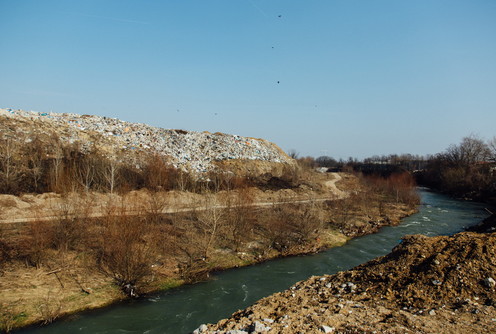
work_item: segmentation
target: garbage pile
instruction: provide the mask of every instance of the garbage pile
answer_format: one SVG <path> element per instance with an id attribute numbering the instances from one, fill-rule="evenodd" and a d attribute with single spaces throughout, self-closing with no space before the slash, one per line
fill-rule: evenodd
<path id="1" fill-rule="evenodd" d="M 118 119 L 91 115 L 81 115 L 70 113 L 59 113 L 16 110 L 9 108 L 0 110 L 0 119 L 7 117 L 22 122 L 23 125 L 14 130 L 28 136 L 37 134 L 58 135 L 63 142 L 70 143 L 78 142 L 83 151 L 95 146 L 111 156 L 120 151 L 144 151 L 166 156 L 171 164 L 178 168 L 195 173 L 205 173 L 213 168 L 212 162 L 217 161 L 236 159 L 247 160 L 257 160 L 282 163 L 292 163 L 292 159 L 287 156 L 278 146 L 265 140 L 220 133 L 199 132 L 158 128 L 144 124 L 126 122 Z"/>

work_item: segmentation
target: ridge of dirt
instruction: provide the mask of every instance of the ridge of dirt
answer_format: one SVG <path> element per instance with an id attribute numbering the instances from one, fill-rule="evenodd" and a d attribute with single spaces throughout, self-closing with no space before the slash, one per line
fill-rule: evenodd
<path id="1" fill-rule="evenodd" d="M 274 333 L 492 333 L 496 332 L 496 233 L 482 234 L 464 232 L 450 236 L 428 237 L 420 235 L 407 236 L 390 254 L 373 260 L 349 270 L 329 276 L 314 277 L 296 284 L 288 290 L 266 297 L 247 309 L 236 312 L 228 319 L 221 320 L 217 324 L 200 327 L 196 332 L 211 333 L 243 333 L 265 332 Z"/>

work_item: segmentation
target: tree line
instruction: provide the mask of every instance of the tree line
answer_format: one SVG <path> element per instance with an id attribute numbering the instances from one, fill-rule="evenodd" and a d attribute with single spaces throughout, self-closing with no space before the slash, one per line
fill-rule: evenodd
<path id="1" fill-rule="evenodd" d="M 62 141 L 57 135 L 19 138 L 0 138 L 0 193 L 18 195 L 22 193 L 71 192 L 86 192 L 93 191 L 111 193 L 117 192 L 121 193 L 144 188 L 154 191 L 159 190 L 176 190 L 200 193 L 209 190 L 224 190 L 242 187 L 246 184 L 261 187 L 269 187 L 273 182 L 290 187 L 297 186 L 298 170 L 293 166 L 286 166 L 283 174 L 276 180 L 257 175 L 239 176 L 219 168 L 199 176 L 176 167 L 163 155 L 141 151 L 129 151 L 107 152 L 94 146 L 84 145 L 80 142 L 67 143 Z"/>
<path id="2" fill-rule="evenodd" d="M 323 167 L 338 170 L 359 172 L 365 175 L 379 175 L 383 177 L 408 172 L 414 176 L 418 184 L 426 186 L 445 192 L 454 196 L 479 200 L 490 200 L 496 198 L 496 137 L 486 141 L 474 135 L 463 137 L 460 143 L 451 145 L 442 152 L 432 155 L 424 156 L 420 155 L 404 154 L 377 155 L 361 160 L 350 158 L 346 161 L 338 160 L 328 156 L 322 156 L 315 159 L 310 157 L 300 158 L 305 164 L 317 167 Z"/>

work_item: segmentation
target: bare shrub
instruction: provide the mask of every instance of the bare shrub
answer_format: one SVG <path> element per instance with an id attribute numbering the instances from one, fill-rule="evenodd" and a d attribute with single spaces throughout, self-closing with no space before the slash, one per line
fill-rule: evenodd
<path id="1" fill-rule="evenodd" d="M 75 249 L 78 244 L 85 238 L 87 231 L 85 224 L 91 214 L 93 205 L 93 201 L 91 197 L 87 196 L 72 194 L 63 194 L 61 201 L 56 204 L 53 209 L 55 219 L 52 226 L 53 242 L 54 246 L 60 250 L 66 251 L 71 249 Z"/>
<path id="2" fill-rule="evenodd" d="M 106 217 L 101 226 L 99 243 L 97 251 L 97 259 L 99 267 L 101 271 L 113 278 L 125 293 L 132 297 L 137 297 L 137 292 L 145 277 L 150 274 L 155 254 L 155 250 L 151 241 L 150 243 L 149 227 L 145 222 L 136 217 L 128 217 L 120 215 L 116 216 Z"/>
<path id="3" fill-rule="evenodd" d="M 162 191 L 147 191 L 146 196 L 145 203 L 143 203 L 145 214 L 149 222 L 153 224 L 157 224 L 161 222 L 163 218 L 164 212 L 168 205 L 169 201 L 166 193 Z"/>
<path id="4" fill-rule="evenodd" d="M 311 240 L 314 236 L 318 235 L 318 232 L 323 226 L 322 204 L 315 201 L 309 201 L 311 202 L 299 205 L 295 213 L 294 225 L 294 229 L 295 233 L 299 236 L 300 242 L 307 242 Z"/>
<path id="5" fill-rule="evenodd" d="M 44 325 L 52 323 L 55 320 L 60 316 L 62 308 L 62 302 L 55 297 L 53 297 L 50 290 L 45 297 L 38 303 L 37 308 L 41 318 Z"/>
<path id="6" fill-rule="evenodd" d="M 232 238 L 234 251 L 238 251 L 243 241 L 248 239 L 253 226 L 255 217 L 253 205 L 254 201 L 254 195 L 252 189 L 248 188 L 240 188 L 234 193 L 232 193 L 233 199 L 229 204 L 229 211 L 226 219 L 227 227 L 230 232 Z"/>
<path id="7" fill-rule="evenodd" d="M 7 240 L 6 238 L 6 234 L 4 231 L 4 227 L 0 225 L 0 270 L 1 270 L 4 264 L 11 259 L 12 246 L 10 244 Z"/>
<path id="8" fill-rule="evenodd" d="M 53 234 L 50 223 L 42 221 L 36 221 L 30 223 L 25 235 L 20 241 L 18 247 L 18 254 L 20 258 L 24 259 L 27 264 L 40 268 L 46 260 L 47 255 L 47 251 L 53 244 Z"/>
<path id="9" fill-rule="evenodd" d="M 151 155 L 148 159 L 144 168 L 143 174 L 145 183 L 145 187 L 153 191 L 168 190 L 172 188 L 172 177 L 174 177 L 175 172 L 175 168 L 164 161 L 164 158 L 158 155 Z"/>
<path id="10" fill-rule="evenodd" d="M 416 184 L 411 174 L 407 172 L 401 173 L 394 173 L 387 177 L 383 177 L 375 175 L 361 177 L 362 183 L 368 187 L 367 191 L 372 195 L 382 194 L 388 196 L 393 199 L 398 203 L 403 203 L 409 205 L 415 205 L 419 203 L 419 197 L 416 191 Z"/>
<path id="11" fill-rule="evenodd" d="M 280 252 L 285 251 L 296 243 L 293 236 L 290 226 L 291 226 L 293 217 L 289 206 L 284 205 L 274 205 L 269 215 L 265 215 L 259 219 L 263 233 L 268 240 L 268 246 Z"/>
<path id="12" fill-rule="evenodd" d="M 316 204 L 311 201 L 308 203 L 296 205 L 294 204 L 274 205 L 270 212 L 263 217 L 260 221 L 263 233 L 268 238 L 268 246 L 280 252 L 287 252 L 297 246 L 302 245 L 310 241 L 310 240 L 323 225 L 323 220 L 320 214 L 320 210 Z"/>
<path id="13" fill-rule="evenodd" d="M 177 259 L 179 263 L 179 272 L 182 278 L 188 280 L 195 281 L 204 277 L 206 272 L 206 262 L 204 256 L 204 250 L 199 246 L 202 238 L 197 229 L 197 218 L 195 214 L 186 212 L 184 213 L 178 213 L 173 216 L 174 223 L 177 233 L 177 249 L 179 252 Z"/>

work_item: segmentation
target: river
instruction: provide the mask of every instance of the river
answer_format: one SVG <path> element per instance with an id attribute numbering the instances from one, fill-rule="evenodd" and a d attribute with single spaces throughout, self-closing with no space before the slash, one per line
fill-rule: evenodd
<path id="1" fill-rule="evenodd" d="M 440 194 L 420 189 L 422 203 L 419 208 L 419 212 L 402 220 L 400 225 L 393 227 L 384 227 L 378 233 L 354 239 L 343 246 L 331 249 L 315 255 L 303 256 L 280 259 L 253 266 L 230 270 L 215 274 L 209 281 L 170 290 L 146 298 L 118 303 L 106 308 L 78 314 L 45 327 L 24 329 L 20 333 L 158 333 L 189 333 L 203 323 L 211 323 L 227 317 L 237 310 L 247 307 L 259 299 L 279 291 L 286 289 L 296 282 L 314 275 L 331 274 L 354 267 L 371 259 L 389 253 L 393 247 L 397 245 L 405 234 L 448 235 L 461 231 L 466 227 L 477 223 L 488 216 L 483 204 L 459 201 Z"/>

